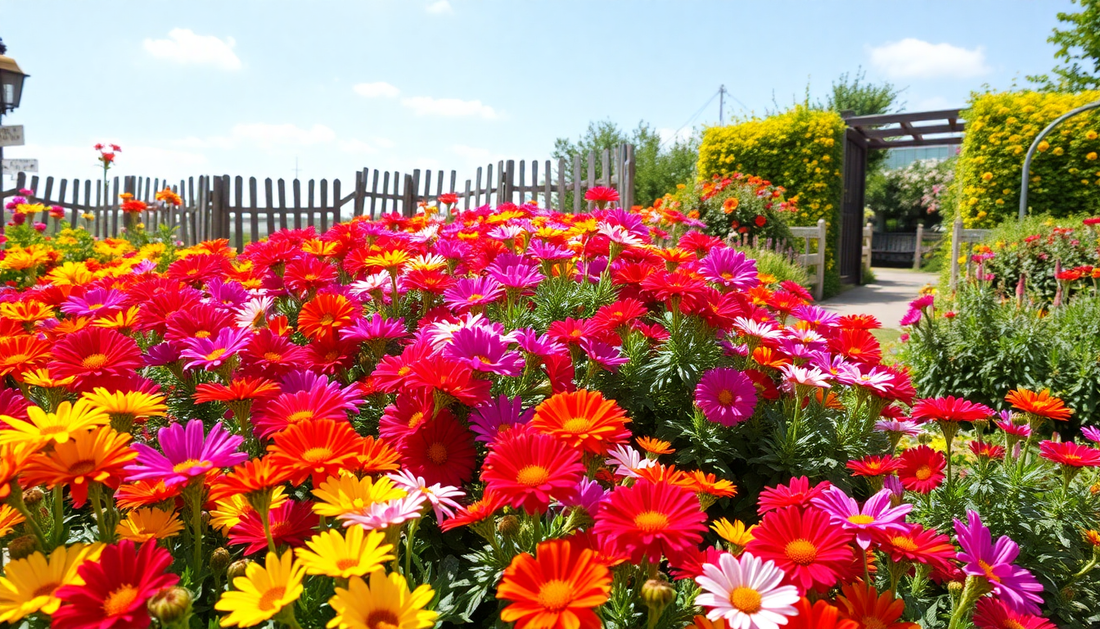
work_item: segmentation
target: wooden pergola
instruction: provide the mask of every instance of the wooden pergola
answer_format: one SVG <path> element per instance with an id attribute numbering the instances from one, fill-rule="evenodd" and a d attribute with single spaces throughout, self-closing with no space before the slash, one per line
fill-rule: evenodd
<path id="1" fill-rule="evenodd" d="M 858 116 L 846 112 L 842 115 L 847 125 L 844 158 L 844 191 L 841 207 L 838 258 L 839 273 L 843 282 L 859 284 L 862 280 L 863 218 L 868 151 L 883 149 L 953 145 L 961 144 L 966 123 L 960 118 L 960 108 L 934 111 Z"/>

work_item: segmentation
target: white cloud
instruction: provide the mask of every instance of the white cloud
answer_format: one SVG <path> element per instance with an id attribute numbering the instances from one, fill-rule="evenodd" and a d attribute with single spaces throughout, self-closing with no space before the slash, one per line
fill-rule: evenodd
<path id="1" fill-rule="evenodd" d="M 237 42 L 229 36 L 224 40 L 212 35 L 199 35 L 188 29 L 175 28 L 170 31 L 167 39 L 145 39 L 143 45 L 145 50 L 155 57 L 186 65 L 210 65 L 225 70 L 239 70 L 242 66 L 241 62 L 233 50 Z"/>
<path id="2" fill-rule="evenodd" d="M 344 152 L 354 154 L 374 154 L 378 152 L 378 148 L 370 143 L 355 139 L 343 140 L 338 142 L 339 149 Z"/>
<path id="3" fill-rule="evenodd" d="M 869 49 L 872 65 L 881 70 L 890 78 L 971 78 L 987 73 L 990 69 L 986 64 L 984 48 L 980 46 L 973 49 L 964 48 L 945 43 L 935 44 L 913 38 L 906 38 L 899 41 L 889 43 Z"/>
<path id="4" fill-rule="evenodd" d="M 497 112 L 491 107 L 478 100 L 465 101 L 460 99 L 448 98 L 439 99 L 421 96 L 402 99 L 401 103 L 418 115 L 425 116 L 458 117 L 480 117 L 486 119 L 493 119 L 497 118 Z"/>
<path id="5" fill-rule="evenodd" d="M 448 0 L 439 0 L 426 7 L 426 11 L 430 14 L 449 14 L 453 13 L 453 9 Z"/>
<path id="6" fill-rule="evenodd" d="M 100 141 L 114 142 L 122 147 L 110 172 L 110 177 L 133 175 L 173 178 L 199 174 L 210 165 L 206 156 L 196 152 L 172 149 L 136 143 L 118 138 L 106 138 L 100 137 L 81 145 L 67 145 L 33 144 L 5 149 L 5 157 L 38 159 L 42 182 L 39 189 L 44 191 L 44 180 L 46 176 L 69 178 L 76 177 L 96 181 L 103 176 L 94 158 L 96 154 L 91 148 L 94 143 Z M 53 194 L 57 195 L 59 189 L 55 186 Z"/>
<path id="7" fill-rule="evenodd" d="M 365 97 L 370 98 L 384 97 L 385 98 L 393 98 L 399 95 L 400 91 L 397 87 L 385 82 L 376 82 L 372 83 L 360 83 L 353 86 L 353 91 L 358 94 Z"/>

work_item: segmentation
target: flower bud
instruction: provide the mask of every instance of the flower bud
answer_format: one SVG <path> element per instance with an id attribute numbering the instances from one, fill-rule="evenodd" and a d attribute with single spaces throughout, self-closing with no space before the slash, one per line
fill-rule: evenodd
<path id="1" fill-rule="evenodd" d="M 947 589 L 950 595 L 953 600 L 957 600 L 961 595 L 964 588 L 964 584 L 959 581 L 951 581 L 947 583 Z"/>
<path id="2" fill-rule="evenodd" d="M 497 527 L 497 531 L 502 535 L 506 537 L 514 536 L 520 529 L 520 523 L 517 517 L 513 515 L 505 515 L 498 520 Z"/>
<path id="3" fill-rule="evenodd" d="M 175 623 L 179 623 L 190 616 L 193 597 L 187 589 L 180 587 L 170 587 L 162 590 L 156 594 L 148 601 L 147 606 L 149 613 L 160 621 L 162 628 Z"/>
<path id="4" fill-rule="evenodd" d="M 40 487 L 32 487 L 31 488 L 24 490 L 22 494 L 23 503 L 28 507 L 32 507 L 41 503 L 44 497 L 44 493 Z"/>
<path id="5" fill-rule="evenodd" d="M 663 579 L 650 579 L 645 582 L 641 589 L 641 596 L 644 603 L 651 611 L 653 615 L 658 615 L 675 599 L 676 591 L 669 583 Z"/>
<path id="6" fill-rule="evenodd" d="M 14 539 L 10 541 L 7 547 L 9 558 L 12 560 L 22 559 L 27 557 L 39 550 L 37 539 L 32 535 L 25 535 Z"/>
<path id="7" fill-rule="evenodd" d="M 231 555 L 224 547 L 219 547 L 214 550 L 211 556 L 210 562 L 210 566 L 214 573 L 219 574 L 224 573 L 231 562 Z"/>
<path id="8" fill-rule="evenodd" d="M 243 577 L 246 575 L 247 567 L 251 561 L 245 559 L 235 561 L 228 566 L 227 573 L 227 577 L 231 582 L 238 577 Z"/>

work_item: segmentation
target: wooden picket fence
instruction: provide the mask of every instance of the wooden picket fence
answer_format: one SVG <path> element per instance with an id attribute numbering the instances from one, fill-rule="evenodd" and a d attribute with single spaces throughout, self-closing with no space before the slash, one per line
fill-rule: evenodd
<path id="1" fill-rule="evenodd" d="M 150 231 L 165 225 L 178 229 L 177 238 L 188 247 L 204 240 L 223 238 L 239 249 L 280 229 L 314 227 L 324 231 L 334 224 L 360 216 L 375 218 L 390 212 L 412 217 L 422 204 L 437 204 L 440 194 L 455 193 L 459 199 L 455 209 L 465 210 L 490 205 L 531 203 L 561 212 L 581 212 L 593 207 L 582 199 L 589 188 L 603 186 L 619 190 L 621 206 L 630 207 L 634 201 L 634 147 L 628 144 L 600 153 L 590 152 L 584 160 L 578 154 L 570 165 L 560 158 L 555 165 L 551 160 L 503 160 L 479 169 L 459 188 L 456 171 L 413 170 L 412 174 L 365 168 L 356 172 L 350 189 L 339 180 L 293 180 L 214 176 L 191 177 L 178 182 L 144 177 L 115 177 L 107 182 L 108 195 L 101 180 L 57 179 L 19 174 L 14 188 L 0 191 L 0 203 L 24 187 L 36 191 L 29 200 L 65 209 L 66 217 L 75 225 L 83 214 L 92 215 L 90 230 L 97 238 L 118 237 L 126 222 L 119 205 L 119 194 L 126 191 L 150 206 L 139 218 Z M 184 201 L 178 208 L 155 202 L 155 193 L 168 186 Z M 54 226 L 44 211 L 40 217 L 27 217 Z"/>
<path id="2" fill-rule="evenodd" d="M 971 257 L 971 246 L 984 241 L 989 238 L 993 230 L 985 229 L 964 229 L 962 220 L 959 216 L 952 225 L 950 288 L 953 292 L 956 289 L 960 275 L 969 276 L 972 262 Z"/>

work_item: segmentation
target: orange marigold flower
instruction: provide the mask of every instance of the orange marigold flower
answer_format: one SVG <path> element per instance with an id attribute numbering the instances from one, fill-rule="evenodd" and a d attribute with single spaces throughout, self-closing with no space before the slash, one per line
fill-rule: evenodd
<path id="1" fill-rule="evenodd" d="M 608 568 L 597 560 L 596 552 L 586 549 L 575 549 L 568 540 L 555 539 L 538 544 L 535 557 L 525 553 L 516 556 L 505 571 L 496 597 L 513 602 L 501 611 L 501 619 L 505 622 L 514 622 L 516 629 L 551 627 L 569 627 L 575 629 L 599 629 L 603 625 L 593 609 L 609 600 L 612 579 Z"/>
<path id="2" fill-rule="evenodd" d="M 552 396 L 537 406 L 530 424 L 534 429 L 563 441 L 572 447 L 601 455 L 606 454 L 610 446 L 627 442 L 630 434 L 624 425 L 630 421 L 615 401 L 605 399 L 600 392 L 582 389 L 571 393 L 560 393 Z"/>
<path id="3" fill-rule="evenodd" d="M 1037 392 L 1020 388 L 1022 389 L 1011 390 L 1004 399 L 1015 408 L 1027 413 L 1040 417 L 1061 421 L 1068 420 L 1074 411 L 1065 406 L 1064 402 L 1059 398 L 1051 396 L 1049 388 Z"/>
<path id="4" fill-rule="evenodd" d="M 637 445 L 647 452 L 657 455 L 667 455 L 676 452 L 671 447 L 671 443 L 669 442 L 646 436 L 636 438 Z"/>
<path id="5" fill-rule="evenodd" d="M 718 479 L 715 474 L 705 473 L 700 470 L 695 470 L 687 473 L 688 480 L 690 484 L 687 485 L 697 492 L 718 498 L 731 497 L 735 496 L 737 492 L 736 486 L 733 482 L 726 479 Z"/>

